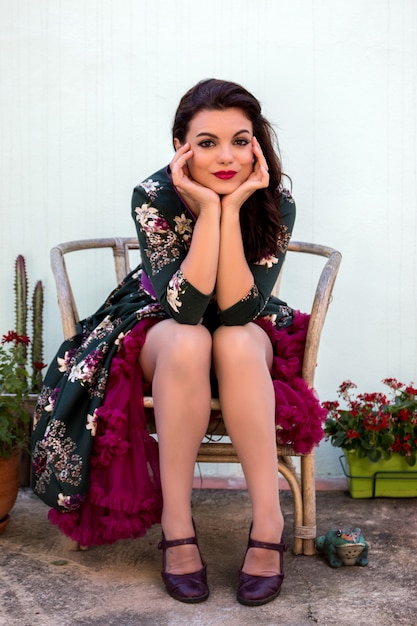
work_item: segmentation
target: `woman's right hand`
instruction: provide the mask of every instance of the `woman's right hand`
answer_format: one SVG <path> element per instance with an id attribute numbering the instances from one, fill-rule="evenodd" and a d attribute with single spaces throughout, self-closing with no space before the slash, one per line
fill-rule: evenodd
<path id="1" fill-rule="evenodd" d="M 217 193 L 210 189 L 203 186 L 192 179 L 188 170 L 187 161 L 193 156 L 193 152 L 190 148 L 190 144 L 186 143 L 178 148 L 170 164 L 172 181 L 177 191 L 195 214 L 199 215 L 202 209 L 212 206 L 216 206 L 220 207 L 220 198 Z"/>

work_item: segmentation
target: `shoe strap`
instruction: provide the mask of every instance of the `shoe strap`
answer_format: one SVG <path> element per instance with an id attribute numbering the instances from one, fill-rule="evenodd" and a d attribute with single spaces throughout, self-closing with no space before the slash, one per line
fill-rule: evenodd
<path id="1" fill-rule="evenodd" d="M 177 546 L 184 545 L 192 544 L 197 545 L 197 540 L 196 536 L 190 538 L 171 540 L 167 540 L 163 538 L 158 545 L 158 549 L 166 550 L 166 549 Z"/>
<path id="2" fill-rule="evenodd" d="M 282 542 L 278 543 L 271 543 L 258 541 L 251 538 L 249 538 L 248 547 L 249 548 L 261 548 L 265 549 L 274 550 L 282 553 L 283 552 L 287 550 L 287 546 Z"/>

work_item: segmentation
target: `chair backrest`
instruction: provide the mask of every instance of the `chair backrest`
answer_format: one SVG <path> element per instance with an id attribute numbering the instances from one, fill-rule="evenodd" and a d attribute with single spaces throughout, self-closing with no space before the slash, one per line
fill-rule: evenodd
<path id="1" fill-rule="evenodd" d="M 74 335 L 76 324 L 79 320 L 78 312 L 65 261 L 65 255 L 71 252 L 93 249 L 110 248 L 113 253 L 116 283 L 121 281 L 131 269 L 129 256 L 130 250 L 138 250 L 138 243 L 136 238 L 113 237 L 109 238 L 88 239 L 63 243 L 56 246 L 51 250 L 51 264 L 56 284 L 64 336 L 66 338 Z M 289 252 L 303 253 L 321 256 L 327 259 L 321 272 L 316 289 L 310 313 L 310 322 L 306 342 L 302 376 L 309 386 L 313 386 L 315 370 L 320 339 L 332 292 L 341 260 L 341 254 L 336 250 L 327 246 L 310 243 L 291 241 L 288 248 Z M 280 277 L 274 289 L 275 295 L 279 288 Z"/>

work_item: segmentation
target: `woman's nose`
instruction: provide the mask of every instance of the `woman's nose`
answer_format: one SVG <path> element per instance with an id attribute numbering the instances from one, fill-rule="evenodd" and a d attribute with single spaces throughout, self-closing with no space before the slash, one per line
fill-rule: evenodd
<path id="1" fill-rule="evenodd" d="M 233 161 L 233 155 L 231 149 L 231 147 L 227 145 L 223 145 L 225 146 L 220 146 L 220 152 L 219 150 L 218 158 L 219 162 L 224 163 L 229 163 Z"/>

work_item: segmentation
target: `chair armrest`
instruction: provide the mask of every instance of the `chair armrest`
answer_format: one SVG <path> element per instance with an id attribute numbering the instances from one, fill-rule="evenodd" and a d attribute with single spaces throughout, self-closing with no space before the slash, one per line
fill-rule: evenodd
<path id="1" fill-rule="evenodd" d="M 52 271 L 55 279 L 58 297 L 58 304 L 60 308 L 64 337 L 68 338 L 74 335 L 79 317 L 76 304 L 66 266 L 64 255 L 68 253 L 82 250 L 112 248 L 117 283 L 120 283 L 130 270 L 129 265 L 129 250 L 138 248 L 137 238 L 132 238 L 114 237 L 112 238 L 101 238 L 71 241 L 59 244 L 52 249 L 50 255 Z"/>
<path id="2" fill-rule="evenodd" d="M 74 336 L 76 329 L 76 324 L 79 318 L 65 263 L 64 255 L 67 250 L 63 247 L 67 244 L 64 244 L 53 247 L 50 253 L 50 257 L 52 270 L 55 279 L 59 309 L 60 309 L 64 338 L 66 339 Z"/>
<path id="3" fill-rule="evenodd" d="M 323 268 L 319 278 L 310 314 L 310 320 L 306 340 L 302 375 L 307 384 L 311 387 L 313 386 L 319 346 L 322 331 L 331 297 L 333 288 L 339 269 L 342 257 L 340 252 L 327 246 L 309 243 L 292 241 L 289 245 L 288 250 L 297 252 L 301 252 L 321 256 L 328 259 Z"/>

